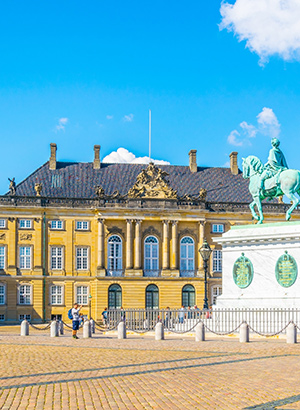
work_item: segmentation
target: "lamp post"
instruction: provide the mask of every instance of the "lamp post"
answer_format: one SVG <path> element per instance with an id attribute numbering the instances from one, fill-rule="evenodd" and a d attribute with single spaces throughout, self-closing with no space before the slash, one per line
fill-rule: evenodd
<path id="1" fill-rule="evenodd" d="M 202 258 L 204 263 L 205 281 L 205 295 L 204 300 L 203 309 L 209 309 L 208 303 L 207 286 L 207 275 L 208 261 L 210 257 L 212 251 L 206 239 L 204 239 L 204 241 L 200 249 L 199 248 L 199 252 Z"/>
<path id="2" fill-rule="evenodd" d="M 89 298 L 89 319 L 91 319 L 91 306 L 92 296 L 90 293 Z"/>

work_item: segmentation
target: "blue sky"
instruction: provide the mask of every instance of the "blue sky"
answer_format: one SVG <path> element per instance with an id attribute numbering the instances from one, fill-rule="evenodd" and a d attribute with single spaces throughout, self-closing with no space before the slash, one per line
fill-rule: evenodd
<path id="1" fill-rule="evenodd" d="M 274 0 L 274 10 L 262 9 L 268 0 L 234 0 L 223 3 L 222 14 L 220 1 L 99 1 L 13 0 L 1 4 L 0 27 L 0 126 L 1 150 L 0 193 L 7 192 L 8 177 L 16 177 L 17 183 L 49 159 L 49 142 L 56 142 L 58 146 L 58 160 L 89 161 L 93 160 L 93 144 L 101 144 L 101 159 L 122 146 L 140 158 L 148 154 L 148 110 L 152 109 L 152 157 L 180 165 L 188 165 L 188 150 L 197 148 L 198 166 L 226 166 L 230 152 L 234 150 L 239 151 L 239 157 L 255 154 L 266 162 L 270 145 L 270 136 L 279 135 L 281 147 L 291 168 L 300 168 L 299 152 L 300 106 L 299 26 L 300 8 L 294 0 L 287 0 L 283 11 L 278 0 Z M 284 18 L 286 29 L 278 30 L 278 15 Z M 223 21 L 223 30 L 218 26 Z M 253 10 L 260 13 L 253 16 Z"/>

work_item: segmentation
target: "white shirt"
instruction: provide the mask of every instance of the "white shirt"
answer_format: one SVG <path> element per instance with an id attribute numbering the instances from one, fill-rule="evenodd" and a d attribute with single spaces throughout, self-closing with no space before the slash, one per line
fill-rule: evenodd
<path id="1" fill-rule="evenodd" d="M 78 321 L 79 321 L 80 317 L 79 314 L 80 308 L 77 309 L 73 308 L 72 307 L 72 312 L 73 320 Z"/>

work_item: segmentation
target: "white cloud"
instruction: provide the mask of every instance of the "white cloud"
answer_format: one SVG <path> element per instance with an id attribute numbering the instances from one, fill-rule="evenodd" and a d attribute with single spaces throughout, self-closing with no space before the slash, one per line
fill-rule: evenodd
<path id="1" fill-rule="evenodd" d="M 106 115 L 106 119 L 108 120 L 112 120 L 113 119 L 113 115 Z"/>
<path id="2" fill-rule="evenodd" d="M 272 138 L 274 137 L 278 137 L 280 133 L 280 124 L 275 114 L 271 108 L 264 107 L 261 112 L 257 116 L 257 125 L 248 124 L 245 120 L 239 124 L 240 128 L 240 131 L 234 130 L 228 135 L 227 142 L 231 145 L 238 146 L 251 145 L 251 138 L 255 138 L 257 134 L 261 134 L 269 136 Z"/>
<path id="3" fill-rule="evenodd" d="M 128 122 L 132 122 L 134 117 L 134 116 L 131 112 L 131 114 L 126 115 L 123 117 L 123 121 Z"/>
<path id="4" fill-rule="evenodd" d="M 69 119 L 65 117 L 61 118 L 60 118 L 58 122 L 58 125 L 56 125 L 56 131 L 62 131 L 60 130 L 64 131 L 65 129 L 66 124 L 68 123 Z"/>
<path id="5" fill-rule="evenodd" d="M 280 125 L 278 120 L 276 116 L 271 108 L 264 107 L 261 113 L 259 113 L 257 117 L 257 121 L 260 126 L 262 133 L 264 133 L 270 135 L 270 137 L 278 137 L 280 133 Z"/>
<path id="6" fill-rule="evenodd" d="M 261 65 L 267 62 L 270 56 L 277 55 L 286 61 L 296 59 L 300 59 L 300 0 L 236 0 L 234 4 L 230 4 L 223 0 L 220 11 L 222 18 L 220 29 L 226 29 L 233 32 L 237 37 L 239 41 L 246 41 L 246 46 L 253 52 L 259 55 Z"/>
<path id="7" fill-rule="evenodd" d="M 135 163 L 148 164 L 150 161 L 149 162 L 149 157 L 137 157 L 131 152 L 124 148 L 121 147 L 116 150 L 112 152 L 108 155 L 101 161 L 104 163 Z M 156 160 L 152 159 L 150 160 L 156 164 L 165 165 L 169 165 L 170 163 L 166 161 L 162 160 Z"/>
<path id="8" fill-rule="evenodd" d="M 231 145 L 238 146 L 242 146 L 244 142 L 238 139 L 239 138 L 241 134 L 236 130 L 233 130 L 229 135 L 227 139 L 228 143 Z"/>

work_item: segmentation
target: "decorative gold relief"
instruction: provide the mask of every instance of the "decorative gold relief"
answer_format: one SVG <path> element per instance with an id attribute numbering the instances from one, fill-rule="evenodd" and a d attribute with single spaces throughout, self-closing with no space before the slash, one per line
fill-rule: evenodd
<path id="1" fill-rule="evenodd" d="M 25 233 L 21 233 L 23 234 L 20 234 L 20 240 L 31 240 L 32 238 L 32 234 Z"/>
<path id="2" fill-rule="evenodd" d="M 138 176 L 136 182 L 133 187 L 129 190 L 128 195 L 129 198 L 138 198 L 142 197 L 146 198 L 173 199 L 177 199 L 177 191 L 173 190 L 169 185 L 169 182 L 167 178 L 169 174 L 167 172 L 163 171 L 152 163 L 150 163 L 147 168 L 143 170 Z"/>
<path id="3" fill-rule="evenodd" d="M 34 188 L 36 192 L 36 196 L 41 196 L 42 188 L 42 184 L 40 183 L 36 183 Z"/>

